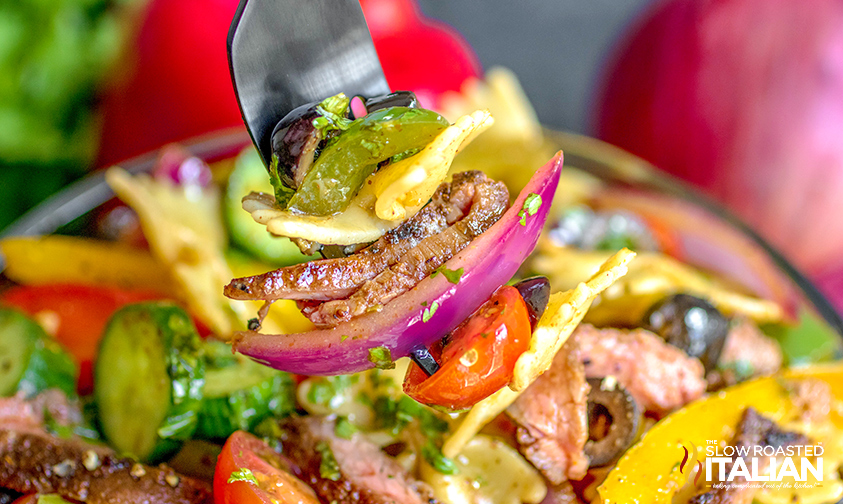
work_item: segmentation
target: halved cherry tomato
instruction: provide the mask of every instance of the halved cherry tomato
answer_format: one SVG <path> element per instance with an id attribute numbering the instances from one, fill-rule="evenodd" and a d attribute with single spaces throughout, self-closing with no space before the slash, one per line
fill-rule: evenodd
<path id="1" fill-rule="evenodd" d="M 303 482 L 288 471 L 284 460 L 265 443 L 256 437 L 244 431 L 236 431 L 227 440 L 218 458 L 214 476 L 214 504 L 319 504 L 319 500 L 314 491 Z"/>
<path id="2" fill-rule="evenodd" d="M 444 346 L 431 348 L 431 353 L 440 363 L 440 369 L 429 378 L 416 364 L 411 364 L 404 381 L 404 392 L 420 403 L 445 407 L 454 410 L 466 409 L 510 383 L 517 358 L 528 349 L 531 335 L 531 328 L 526 304 L 516 288 L 509 286 L 502 286 L 460 326 L 444 339 Z"/>

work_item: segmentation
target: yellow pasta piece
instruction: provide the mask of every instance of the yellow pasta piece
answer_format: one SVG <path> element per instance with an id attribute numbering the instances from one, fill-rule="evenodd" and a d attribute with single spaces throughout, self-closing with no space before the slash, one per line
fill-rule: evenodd
<path id="1" fill-rule="evenodd" d="M 155 256 L 170 269 L 171 275 L 182 291 L 189 309 L 219 336 L 225 338 L 234 330 L 242 328 L 248 316 L 243 304 L 234 302 L 223 296 L 221 287 L 230 281 L 233 276 L 223 254 L 225 238 L 221 223 L 218 195 L 188 196 L 182 188 L 163 182 L 159 182 L 144 174 L 133 176 L 121 168 L 113 167 L 106 172 L 106 180 L 118 196 L 138 213 L 144 233 Z"/>
<path id="2" fill-rule="evenodd" d="M 641 254 L 630 267 L 629 274 L 600 295 L 584 320 L 597 325 L 634 325 L 639 323 L 648 309 L 658 300 L 668 295 L 681 292 L 697 296 L 708 300 L 727 316 L 743 315 L 759 323 L 780 322 L 784 319 L 784 309 L 774 302 L 742 294 L 724 286 L 701 272 L 664 254 L 647 252 Z M 578 278 L 597 270 L 611 253 L 603 251 L 584 251 L 556 245 L 544 237 L 537 246 L 539 251 L 529 265 L 534 272 L 547 276 L 554 288 L 564 289 L 574 285 Z"/>
<path id="3" fill-rule="evenodd" d="M 5 260 L 4 275 L 20 284 L 77 283 L 93 285 L 113 286 L 130 289 L 146 289 L 168 294 L 177 289 L 166 267 L 147 251 L 119 243 L 67 236 L 52 235 L 36 237 L 11 237 L 0 240 L 0 248 Z"/>
<path id="4" fill-rule="evenodd" d="M 543 479 L 533 466 L 528 463 L 515 449 L 497 439 L 484 435 L 477 435 L 470 440 L 459 455 L 454 459 L 459 473 L 452 475 L 441 474 L 427 464 L 422 464 L 420 472 L 423 480 L 428 483 L 439 500 L 451 504 L 472 504 L 488 502 L 498 504 L 536 504 L 542 501 L 546 495 L 547 489 Z"/>
<path id="5" fill-rule="evenodd" d="M 469 115 L 462 116 L 455 123 L 444 130 L 420 152 L 386 167 L 372 176 L 372 182 L 377 200 L 375 206 L 376 216 L 387 221 L 404 220 L 407 216 L 416 213 L 430 198 L 438 187 L 446 178 L 453 159 L 460 150 L 494 122 L 488 110 L 478 110 Z"/>

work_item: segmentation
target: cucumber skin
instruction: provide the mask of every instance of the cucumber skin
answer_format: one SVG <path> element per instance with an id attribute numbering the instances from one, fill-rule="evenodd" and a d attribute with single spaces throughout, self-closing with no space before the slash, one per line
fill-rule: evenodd
<path id="1" fill-rule="evenodd" d="M 131 454 L 148 462 L 162 461 L 179 449 L 183 441 L 191 438 L 198 424 L 198 415 L 202 405 L 205 373 L 205 362 L 202 342 L 189 315 L 181 308 L 170 302 L 160 301 L 139 303 L 125 306 L 114 314 L 108 324 L 101 342 L 95 377 L 95 391 L 108 385 L 103 383 L 104 367 L 113 364 L 109 361 L 117 356 L 108 355 L 102 351 L 108 338 L 122 336 L 114 332 L 121 328 L 120 317 L 133 316 L 139 312 L 146 315 L 149 321 L 154 324 L 165 349 L 165 364 L 170 383 L 170 405 L 164 420 L 155 428 L 158 438 L 150 453 Z M 110 419 L 100 414 L 99 422 L 107 436 L 110 430 L 105 427 Z M 122 443 L 114 439 L 108 439 L 111 444 L 119 449 Z M 99 405 L 98 410 L 102 413 L 103 407 Z"/>
<path id="2" fill-rule="evenodd" d="M 39 324 L 21 312 L 10 308 L 0 307 L 0 330 L 15 332 L 7 337 L 17 338 L 24 346 L 22 354 L 15 357 L 28 360 L 18 378 L 17 384 L 0 391 L 0 396 L 9 396 L 21 392 L 28 398 L 48 389 L 57 388 L 71 398 L 76 397 L 76 387 L 78 376 L 78 366 L 70 355 L 60 344 L 47 334 Z"/>
<path id="3" fill-rule="evenodd" d="M 206 398 L 199 416 L 199 423 L 196 433 L 197 438 L 216 440 L 224 439 L 237 430 L 252 431 L 258 424 L 269 416 L 282 417 L 289 415 L 294 409 L 295 402 L 293 381 L 286 373 L 278 372 L 266 380 L 254 386 L 238 390 L 228 396 L 215 398 Z"/>
<path id="4" fill-rule="evenodd" d="M 195 436 L 200 439 L 215 440 L 225 439 L 236 430 L 252 431 L 256 425 L 269 416 L 282 417 L 287 415 L 295 409 L 295 385 L 289 374 L 266 367 L 238 354 L 232 354 L 231 347 L 225 343 L 211 340 L 205 342 L 205 355 L 207 363 L 205 397 L 199 417 L 199 423 Z"/>

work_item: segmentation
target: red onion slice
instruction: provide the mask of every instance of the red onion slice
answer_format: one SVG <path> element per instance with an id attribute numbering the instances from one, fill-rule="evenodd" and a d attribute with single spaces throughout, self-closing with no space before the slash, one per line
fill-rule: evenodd
<path id="1" fill-rule="evenodd" d="M 234 350 L 273 368 L 304 375 L 331 375 L 352 373 L 375 367 L 369 358 L 371 348 L 386 347 L 394 359 L 409 355 L 412 348 L 420 344 L 427 346 L 452 330 L 488 298 L 495 289 L 509 281 L 536 245 L 549 212 L 563 163 L 563 156 L 560 152 L 544 166 L 537 171 L 502 218 L 446 263 L 445 267 L 451 270 L 463 268 L 464 272 L 457 284 L 452 284 L 442 274 L 426 278 L 414 288 L 385 305 L 381 311 L 363 315 L 332 328 L 314 330 L 302 333 L 277 335 L 252 332 L 240 332 L 235 335 Z M 525 203 L 532 194 L 540 196 L 542 202 L 534 214 L 524 216 Z"/>

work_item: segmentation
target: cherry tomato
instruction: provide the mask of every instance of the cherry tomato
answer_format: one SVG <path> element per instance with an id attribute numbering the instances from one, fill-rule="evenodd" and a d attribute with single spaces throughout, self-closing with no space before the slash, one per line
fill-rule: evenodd
<path id="1" fill-rule="evenodd" d="M 286 470 L 284 460 L 265 443 L 256 437 L 243 431 L 237 431 L 228 438 L 218 458 L 214 476 L 214 500 L 216 504 L 319 504 L 319 499 L 311 488 Z"/>
<path id="2" fill-rule="evenodd" d="M 504 285 L 494 292 L 492 297 L 443 340 L 445 346 L 432 348 L 431 352 L 440 363 L 440 369 L 429 378 L 416 364 L 411 364 L 404 381 L 404 391 L 411 397 L 424 404 L 441 406 L 454 410 L 466 409 L 510 383 L 517 358 L 528 349 L 531 335 L 531 328 L 526 304 L 516 288 Z"/>

